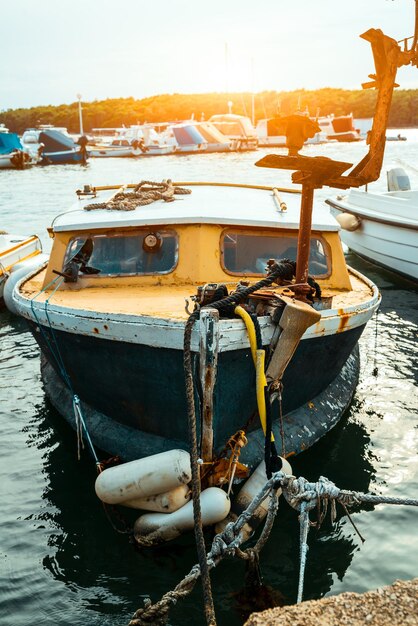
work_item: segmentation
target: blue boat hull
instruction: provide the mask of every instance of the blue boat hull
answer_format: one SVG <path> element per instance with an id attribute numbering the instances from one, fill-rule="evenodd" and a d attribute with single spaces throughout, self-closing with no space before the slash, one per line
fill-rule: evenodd
<path id="1" fill-rule="evenodd" d="M 49 164 L 68 164 L 81 163 L 85 160 L 82 153 L 79 151 L 75 152 L 70 150 L 71 151 L 65 151 L 45 153 L 42 154 L 42 164 L 46 165 Z"/>
<path id="2" fill-rule="evenodd" d="M 309 448 L 332 429 L 339 421 L 350 404 L 359 376 L 359 355 L 357 345 L 336 378 L 319 394 L 311 401 L 284 415 L 284 442 L 287 455 L 297 454 Z M 125 461 L 129 461 L 177 448 L 189 450 L 189 441 L 145 432 L 121 423 L 92 407 L 85 402 L 81 402 L 83 416 L 91 438 L 96 448 L 118 456 Z M 76 429 L 74 414 L 72 404 L 72 394 L 48 361 L 42 357 L 42 374 L 45 390 L 52 404 L 71 426 Z M 240 461 L 252 468 L 259 464 L 264 456 L 264 435 L 260 425 L 255 425 L 251 431 L 247 432 L 248 444 L 241 450 Z M 272 423 L 278 451 L 282 454 L 280 427 L 277 418 Z M 181 416 L 183 423 L 186 418 Z"/>
<path id="3" fill-rule="evenodd" d="M 90 410 L 104 416 L 113 422 L 136 433 L 170 442 L 169 447 L 178 446 L 187 447 L 187 419 L 182 351 L 120 342 L 74 334 L 55 330 L 54 336 L 74 390 Z M 364 326 L 341 333 L 302 341 L 288 367 L 284 376 L 283 413 L 288 415 L 316 398 L 327 389 L 340 373 L 355 348 Z M 244 426 L 256 408 L 254 366 L 248 349 L 219 353 L 217 377 L 214 393 L 214 448 L 220 450 L 229 437 Z M 48 328 L 44 327 L 41 334 L 30 321 L 33 332 L 49 365 L 50 379 L 61 380 L 60 385 L 65 388 L 61 369 L 50 350 L 54 340 Z M 254 418 L 248 429 L 256 431 L 259 427 L 258 419 Z M 293 451 L 300 452 L 305 445 L 302 439 Z M 68 417 L 68 412 L 60 407 L 56 399 L 57 409 Z M 55 384 L 46 388 L 51 397 Z M 352 393 L 357 382 L 353 380 L 349 386 Z M 273 416 L 278 417 L 278 407 L 273 406 Z M 303 419 L 297 428 L 302 432 L 304 428 Z M 330 423 L 334 424 L 335 415 Z"/>

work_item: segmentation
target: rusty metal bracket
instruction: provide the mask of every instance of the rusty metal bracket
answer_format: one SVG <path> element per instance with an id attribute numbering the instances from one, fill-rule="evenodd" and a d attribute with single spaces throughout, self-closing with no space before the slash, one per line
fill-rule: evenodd
<path id="1" fill-rule="evenodd" d="M 345 189 L 351 187 L 358 187 L 379 179 L 383 159 L 386 140 L 386 131 L 394 87 L 398 86 L 395 81 L 398 67 L 409 64 L 417 64 L 418 54 L 415 48 L 408 50 L 402 50 L 397 41 L 387 36 L 380 29 L 370 29 L 360 36 L 371 44 L 375 67 L 375 73 L 368 76 L 373 80 L 363 84 L 363 88 L 377 88 L 378 94 L 372 128 L 367 141 L 369 148 L 367 155 L 346 175 L 341 175 L 353 165 L 321 157 L 308 157 L 297 154 L 289 148 L 289 156 L 273 155 L 268 155 L 256 163 L 256 166 L 283 169 L 291 169 L 295 172 L 291 178 L 294 183 L 306 183 L 309 187 L 318 188 L 325 186 Z M 296 115 L 287 118 L 286 135 L 288 139 L 299 130 L 301 117 Z"/>
<path id="2" fill-rule="evenodd" d="M 380 29 L 371 29 L 360 36 L 371 44 L 375 67 L 375 73 L 368 76 L 373 80 L 363 84 L 363 88 L 377 88 L 378 94 L 372 128 L 367 139 L 369 150 L 365 157 L 347 174 L 343 175 L 353 164 L 337 161 L 323 157 L 309 157 L 298 154 L 300 147 L 300 139 L 304 131 L 301 125 L 303 121 L 302 116 L 293 115 L 286 119 L 286 133 L 289 156 L 277 155 L 268 155 L 256 162 L 255 166 L 272 168 L 293 170 L 292 182 L 302 184 L 302 193 L 296 269 L 296 283 L 307 283 L 314 190 L 325 185 L 330 187 L 343 189 L 362 186 L 379 178 L 383 161 L 386 139 L 386 131 L 394 87 L 398 86 L 395 81 L 398 67 L 409 64 L 417 64 L 418 57 L 416 35 L 410 51 L 405 45 L 403 51 L 395 40 L 387 36 Z M 299 292 L 298 297 L 303 300 L 303 293 Z"/>

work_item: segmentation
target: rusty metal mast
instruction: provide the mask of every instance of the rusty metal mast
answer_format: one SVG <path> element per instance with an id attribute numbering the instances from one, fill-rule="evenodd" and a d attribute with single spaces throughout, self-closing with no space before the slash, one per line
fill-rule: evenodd
<path id="1" fill-rule="evenodd" d="M 398 68 L 404 65 L 418 65 L 418 0 L 415 0 L 415 26 L 414 35 L 399 42 L 387 36 L 380 29 L 370 29 L 360 36 L 371 44 L 375 67 L 375 73 L 369 75 L 370 81 L 362 84 L 363 89 L 375 88 L 378 92 L 372 128 L 367 137 L 368 153 L 358 164 L 345 175 L 342 174 L 350 169 L 353 164 L 334 160 L 324 157 L 307 157 L 298 153 L 308 135 L 304 137 L 303 116 L 294 115 L 283 119 L 287 120 L 286 142 L 289 152 L 289 156 L 277 155 L 268 155 L 255 164 L 260 167 L 293 170 L 292 182 L 302 184 L 302 190 L 296 271 L 296 284 L 294 290 L 297 298 L 303 299 L 307 284 L 314 190 L 325 186 L 344 189 L 351 187 L 359 187 L 379 179 L 384 155 L 387 125 L 394 88 L 398 86 L 395 81 Z"/>

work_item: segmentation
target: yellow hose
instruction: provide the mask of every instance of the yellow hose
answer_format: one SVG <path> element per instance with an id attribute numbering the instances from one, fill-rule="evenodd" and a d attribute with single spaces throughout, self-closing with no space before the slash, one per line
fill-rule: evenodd
<path id="1" fill-rule="evenodd" d="M 243 319 L 246 327 L 249 339 L 252 356 L 254 362 L 256 373 L 256 391 L 257 405 L 261 424 L 264 434 L 266 434 L 267 422 L 266 414 L 265 389 L 267 382 L 265 375 L 265 350 L 261 349 L 257 349 L 256 333 L 254 323 L 250 315 L 241 306 L 237 306 L 234 311 L 238 315 Z M 274 436 L 271 432 L 271 441 L 274 441 Z"/>
<path id="2" fill-rule="evenodd" d="M 237 306 L 234 311 L 234 312 L 242 318 L 245 324 L 247 331 L 249 339 L 252 356 L 255 368 L 257 361 L 257 347 L 256 334 L 255 330 L 254 323 L 249 314 L 245 309 L 240 306 Z"/>
<path id="3" fill-rule="evenodd" d="M 257 350 L 256 371 L 256 389 L 257 403 L 259 414 L 260 420 L 264 434 L 266 434 L 267 421 L 266 420 L 265 388 L 267 383 L 266 380 L 264 368 L 265 362 L 265 350 Z"/>

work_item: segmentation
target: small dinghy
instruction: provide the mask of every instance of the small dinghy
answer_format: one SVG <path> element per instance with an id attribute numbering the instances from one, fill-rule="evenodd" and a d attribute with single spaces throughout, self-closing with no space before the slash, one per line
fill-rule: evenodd
<path id="1" fill-rule="evenodd" d="M 0 307 L 11 303 L 11 295 L 16 282 L 46 261 L 47 256 L 42 254 L 42 248 L 40 240 L 36 235 L 30 236 L 15 235 L 0 231 Z"/>

